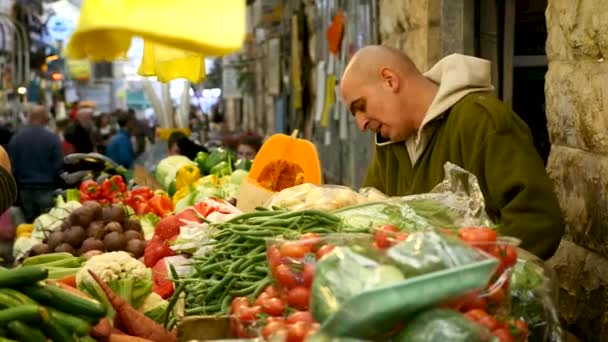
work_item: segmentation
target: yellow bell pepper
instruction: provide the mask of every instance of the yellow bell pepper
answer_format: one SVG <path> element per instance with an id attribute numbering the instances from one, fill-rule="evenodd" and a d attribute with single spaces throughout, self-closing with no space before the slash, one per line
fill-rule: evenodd
<path id="1" fill-rule="evenodd" d="M 192 190 L 190 186 L 185 186 L 180 189 L 173 195 L 172 200 L 174 206 L 182 199 L 186 197 L 190 192 Z"/>
<path id="2" fill-rule="evenodd" d="M 32 224 L 21 224 L 17 227 L 16 232 L 16 238 L 18 238 L 22 237 L 27 238 L 31 236 L 34 229 L 34 225 Z"/>
<path id="3" fill-rule="evenodd" d="M 176 177 L 175 185 L 177 190 L 179 190 L 184 187 L 190 186 L 200 178 L 200 171 L 197 165 L 183 165 L 178 171 Z"/>

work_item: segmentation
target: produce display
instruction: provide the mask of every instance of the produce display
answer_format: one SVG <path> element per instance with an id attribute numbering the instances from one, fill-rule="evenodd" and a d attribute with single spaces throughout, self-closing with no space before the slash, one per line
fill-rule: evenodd
<path id="1" fill-rule="evenodd" d="M 124 176 L 128 173 L 126 169 L 105 156 L 97 153 L 72 153 L 64 157 L 63 164 L 64 173 L 61 176 L 65 183 L 70 187 L 78 188 L 81 183 L 87 180 L 93 180 L 99 183 L 103 183 L 105 179 L 117 175 Z"/>

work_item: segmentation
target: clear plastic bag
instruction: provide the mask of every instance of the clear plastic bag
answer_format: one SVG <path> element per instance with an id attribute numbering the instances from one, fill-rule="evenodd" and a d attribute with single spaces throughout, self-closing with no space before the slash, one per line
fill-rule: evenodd
<path id="1" fill-rule="evenodd" d="M 285 189 L 271 197 L 264 206 L 268 208 L 275 207 L 282 207 L 291 210 L 297 210 L 314 209 L 331 211 L 345 207 L 360 204 L 368 201 L 367 197 L 360 194 L 345 186 L 333 185 L 325 185 L 319 186 L 307 183 Z"/>
<path id="2" fill-rule="evenodd" d="M 373 229 L 384 224 L 390 224 L 409 232 L 424 230 L 429 227 L 442 228 L 457 228 L 465 226 L 493 226 L 492 222 L 485 212 L 485 202 L 476 177 L 463 169 L 451 163 L 444 164 L 445 179 L 429 193 L 400 197 L 392 197 L 383 201 L 369 202 L 358 205 L 337 210 L 335 214 L 344 219 L 346 225 L 356 230 Z M 370 194 L 374 189 L 366 189 L 365 193 Z"/>

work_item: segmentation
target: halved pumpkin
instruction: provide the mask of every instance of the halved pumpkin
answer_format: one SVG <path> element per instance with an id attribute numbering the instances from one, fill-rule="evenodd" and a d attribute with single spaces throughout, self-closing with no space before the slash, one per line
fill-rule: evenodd
<path id="1" fill-rule="evenodd" d="M 266 141 L 258 152 L 248 176 L 242 183 L 237 204 L 242 211 L 251 211 L 256 207 L 264 204 L 267 199 L 281 190 L 301 184 L 308 183 L 319 185 L 322 181 L 322 175 L 320 163 L 317 151 L 313 143 L 304 139 L 297 139 L 297 130 L 290 136 L 283 134 L 275 134 Z"/>

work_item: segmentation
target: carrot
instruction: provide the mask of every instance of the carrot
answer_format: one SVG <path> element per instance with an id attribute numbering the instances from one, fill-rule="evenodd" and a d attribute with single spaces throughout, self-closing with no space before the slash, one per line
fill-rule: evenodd
<path id="1" fill-rule="evenodd" d="M 93 327 L 90 332 L 91 336 L 99 341 L 107 341 L 107 340 L 112 333 L 112 327 L 108 319 L 104 318 L 100 320 L 98 324 Z"/>
<path id="2" fill-rule="evenodd" d="M 113 334 L 111 336 L 110 334 L 109 342 L 151 342 L 151 340 L 146 339 L 139 337 L 127 335 L 123 335 Z"/>
<path id="3" fill-rule="evenodd" d="M 155 342 L 176 342 L 176 334 L 173 332 L 168 332 L 160 325 L 136 310 L 126 301 L 114 293 L 105 282 L 98 277 L 93 271 L 87 270 L 102 289 L 115 311 L 121 322 L 125 327 L 129 335 L 148 339 Z"/>
<path id="4" fill-rule="evenodd" d="M 76 288 L 76 277 L 75 275 L 71 275 L 63 278 L 58 281 L 60 283 L 67 285 L 71 287 Z"/>
<path id="5" fill-rule="evenodd" d="M 54 285 L 61 288 L 61 289 L 71 293 L 77 296 L 91 300 L 95 300 L 92 298 L 87 294 L 77 289 L 75 286 L 73 287 L 65 283 L 60 281 L 56 281 L 48 280 L 47 283 Z"/>

